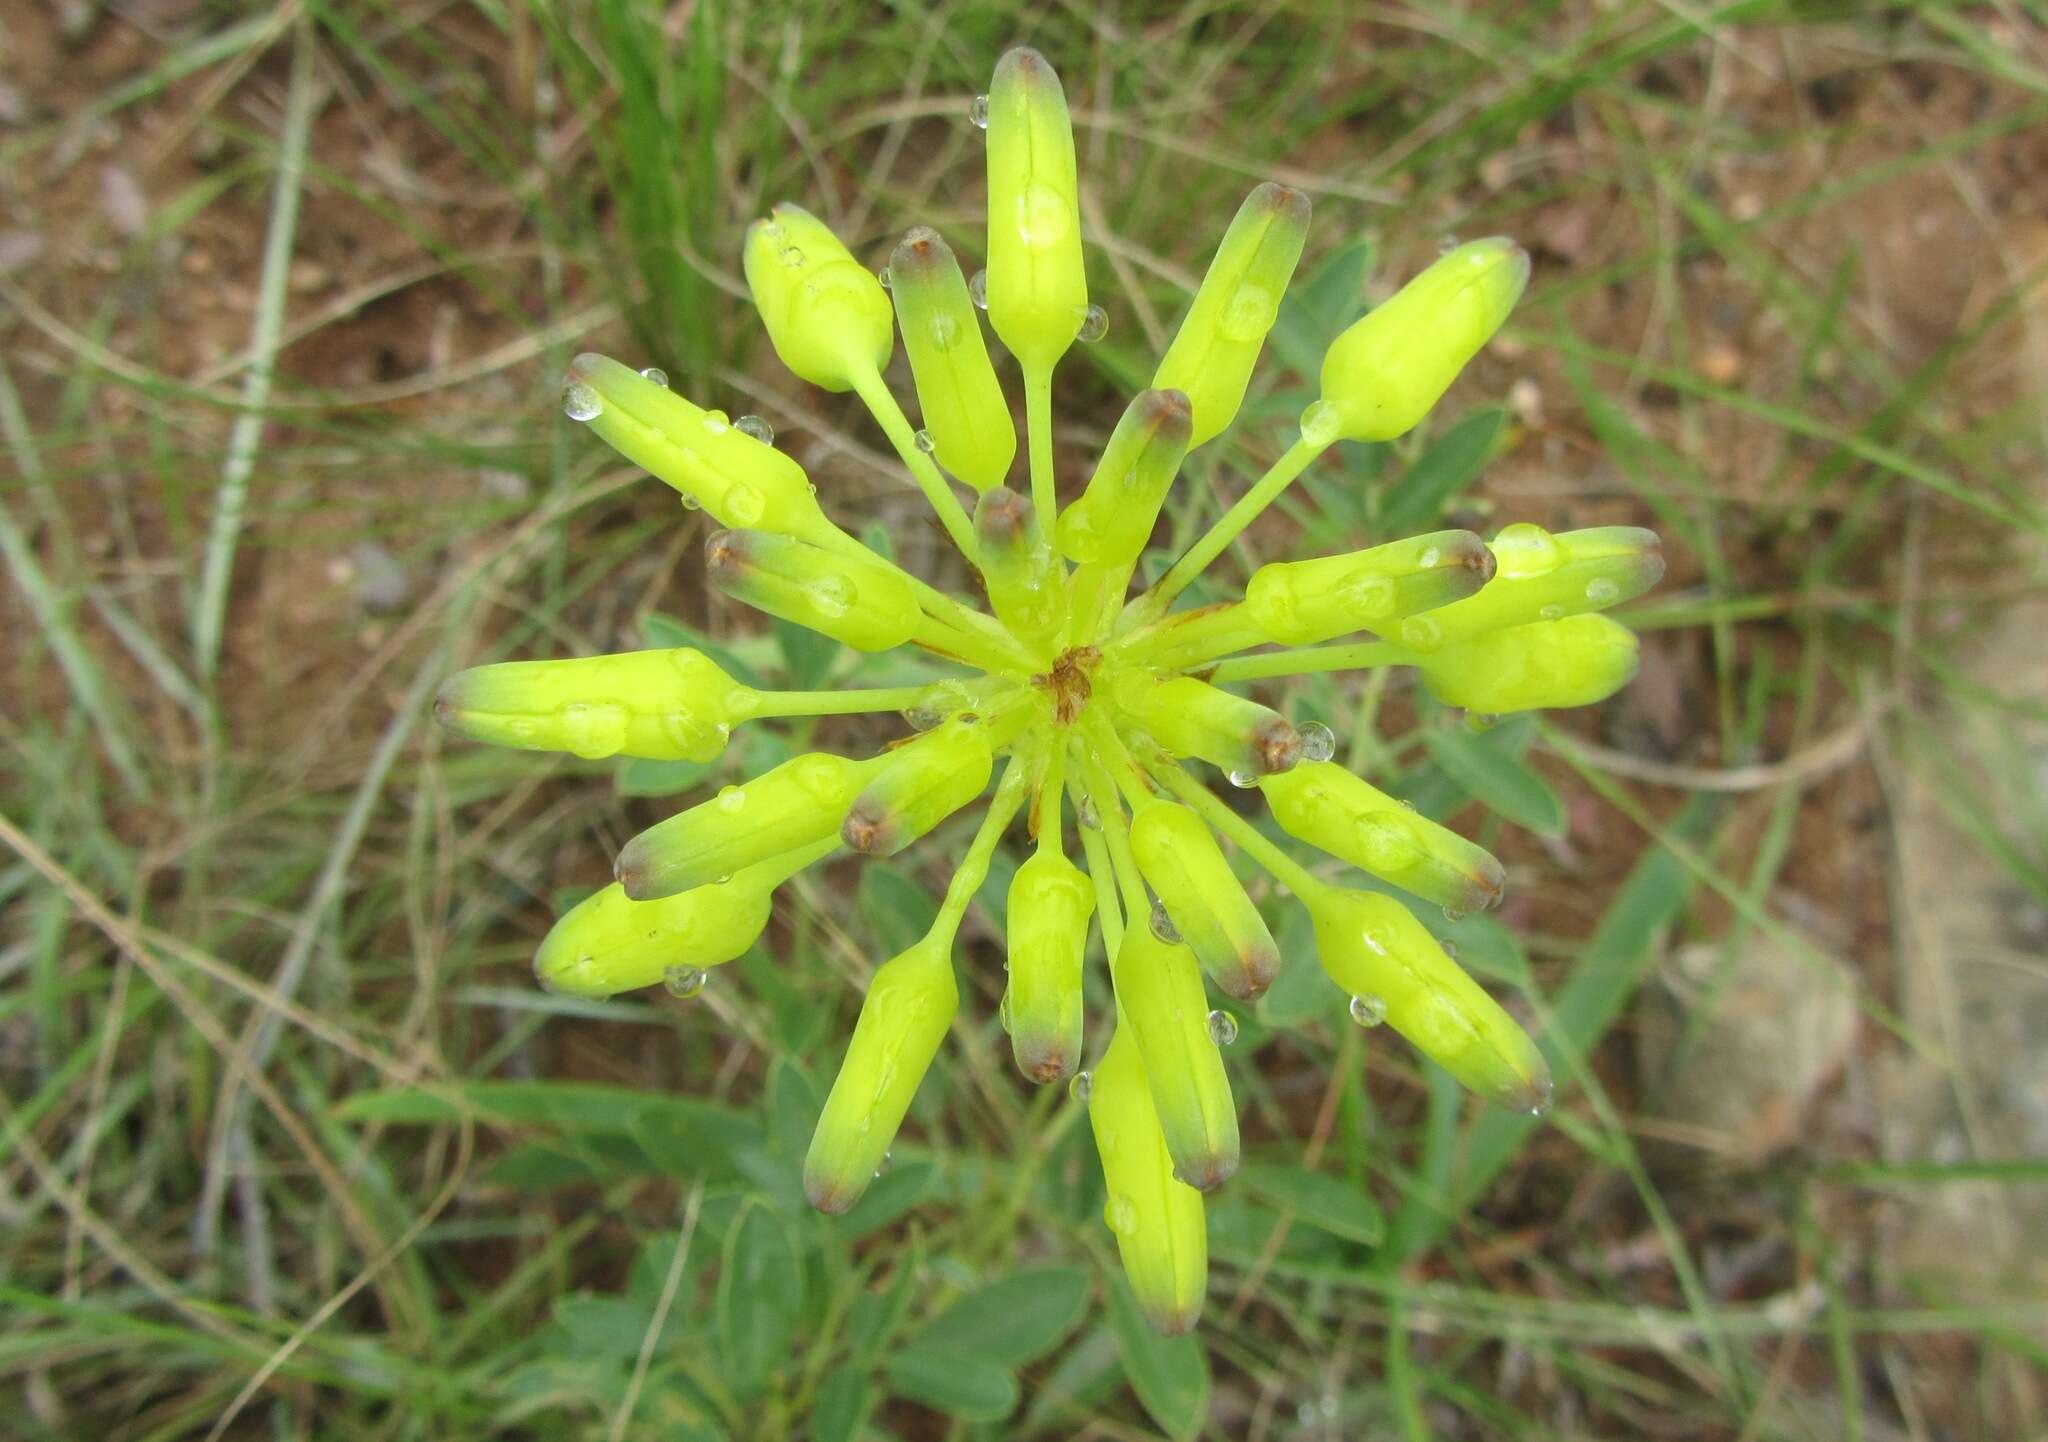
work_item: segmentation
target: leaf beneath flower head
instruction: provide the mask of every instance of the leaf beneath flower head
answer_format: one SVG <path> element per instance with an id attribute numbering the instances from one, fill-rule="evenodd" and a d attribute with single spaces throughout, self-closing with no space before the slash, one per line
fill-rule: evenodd
<path id="1" fill-rule="evenodd" d="M 1288 368 L 1312 379 L 1319 375 L 1324 353 L 1331 341 L 1363 312 L 1365 288 L 1372 272 L 1376 248 L 1373 240 L 1362 238 L 1328 256 L 1306 282 L 1293 287 L 1283 301 L 1268 339 L 1275 353 Z"/>
<path id="2" fill-rule="evenodd" d="M 1014 1374 L 1006 1367 L 964 1351 L 914 1348 L 897 1354 L 889 1364 L 889 1380 L 896 1393 L 968 1421 L 996 1421 L 1008 1416 L 1021 1400 L 1021 1390 Z"/>
<path id="3" fill-rule="evenodd" d="M 1499 407 L 1486 407 L 1462 418 L 1439 436 L 1408 466 L 1400 479 L 1384 491 L 1375 528 L 1380 535 L 1403 535 L 1433 525 L 1455 498 L 1475 480 L 1493 452 L 1507 413 Z"/>
<path id="4" fill-rule="evenodd" d="M 1149 1325 L 1121 1273 L 1107 1279 L 1105 1290 L 1109 1316 L 1126 1377 L 1146 1411 L 1168 1436 L 1183 1442 L 1197 1435 L 1209 1413 L 1210 1382 L 1202 1347 L 1193 1335 L 1163 1337 Z"/>
<path id="5" fill-rule="evenodd" d="M 1475 734 L 1460 727 L 1438 726 L 1423 730 L 1424 745 L 1432 761 L 1471 796 L 1506 819 L 1549 837 L 1563 834 L 1564 827 L 1563 805 L 1552 788 L 1493 735 Z"/>

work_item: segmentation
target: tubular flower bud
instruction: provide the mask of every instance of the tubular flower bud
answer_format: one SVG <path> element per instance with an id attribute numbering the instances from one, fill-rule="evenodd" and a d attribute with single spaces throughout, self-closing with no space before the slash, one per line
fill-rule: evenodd
<path id="1" fill-rule="evenodd" d="M 990 324 L 1027 370 L 1050 370 L 1074 341 L 1088 305 L 1080 230 L 1075 154 L 1063 86 L 1043 56 L 1026 46 L 1008 51 L 997 64 L 988 99 L 988 236 L 987 299 Z"/>
<path id="2" fill-rule="evenodd" d="M 848 1051 L 824 1107 L 804 1164 L 804 1187 L 811 1204 L 827 1214 L 843 1213 L 857 1202 L 877 1172 L 957 1010 L 958 996 L 948 937 L 929 935 L 877 969 L 870 983 Z"/>
<path id="3" fill-rule="evenodd" d="M 802 208 L 784 202 L 748 228 L 742 261 L 748 286 L 778 356 L 789 370 L 810 383 L 838 393 L 853 389 L 855 377 L 886 367 L 893 347 L 894 324 L 890 302 L 875 275 L 857 261 L 827 226 Z"/>
<path id="4" fill-rule="evenodd" d="M 1205 1211 L 1203 1195 L 1178 1179 L 1153 1103 L 1145 1065 L 1128 1023 L 1120 1026 L 1091 1076 L 1088 1098 L 1089 1117 L 1106 1184 L 1105 1221 L 1116 1238 L 1122 1267 L 1150 1324 L 1161 1333 L 1175 1336 L 1192 1330 L 1205 1301 L 1207 1266 Z"/>
<path id="5" fill-rule="evenodd" d="M 1236 1172 L 1239 1156 L 1238 1124 L 1220 1052 L 1208 1028 L 1209 1009 L 1196 962 L 1188 947 L 1164 942 L 1142 923 L 1128 926 L 1112 963 L 1112 978 L 1120 1015 L 1139 1045 L 1152 1098 L 1177 1177 L 1200 1192 L 1215 1188 Z"/>
<path id="6" fill-rule="evenodd" d="M 1460 372 L 1501 326 L 1526 287 L 1530 266 L 1528 254 L 1506 237 L 1493 237 L 1461 245 L 1441 257 L 1388 300 L 1346 329 L 1326 352 L 1321 379 L 1323 414 L 1334 427 L 1331 439 L 1388 440 L 1410 431 L 1439 400 Z"/>
<path id="7" fill-rule="evenodd" d="M 757 693 L 734 681 L 699 650 L 677 647 L 574 659 L 494 663 L 461 671 L 442 688 L 434 707 L 438 722 L 468 739 L 525 749 L 568 751 L 590 760 L 615 755 L 706 762 L 722 753 L 733 724 L 751 714 Z"/>
<path id="8" fill-rule="evenodd" d="M 1309 645 L 1366 628 L 1382 630 L 1391 619 L 1429 611 L 1474 594 L 1494 575 L 1494 555 L 1475 533 L 1449 529 L 1348 553 L 1298 562 L 1273 563 L 1260 567 L 1248 582 L 1244 606 L 1271 641 Z"/>
<path id="9" fill-rule="evenodd" d="M 1137 729 L 1150 735 L 1171 754 L 1197 756 L 1225 771 L 1238 785 L 1251 785 L 1259 778 L 1291 769 L 1301 758 L 1301 739 L 1296 729 L 1279 714 L 1262 705 L 1187 675 L 1164 680 L 1134 671 L 1116 680 L 1114 703 Z"/>
<path id="10" fill-rule="evenodd" d="M 1662 578 L 1664 563 L 1656 533 L 1636 527 L 1602 527 L 1552 534 L 1531 523 L 1506 526 L 1490 545 L 1496 561 L 1495 577 L 1475 594 L 1431 613 L 1407 618 L 1389 639 L 1411 650 L 1427 652 L 1492 630 L 1601 610 L 1641 594 Z"/>
<path id="11" fill-rule="evenodd" d="M 1034 643 L 1047 640 L 1062 622 L 1064 591 L 1057 561 L 1045 539 L 1031 501 L 1002 485 L 986 491 L 975 509 L 974 524 L 982 572 L 993 610 L 1015 634 Z"/>
<path id="12" fill-rule="evenodd" d="M 699 506 L 725 527 L 750 527 L 785 535 L 818 536 L 834 530 L 819 507 L 805 471 L 794 460 L 728 422 L 723 413 L 701 409 L 655 381 L 608 357 L 587 353 L 575 357 L 568 370 L 568 400 L 591 428 L 618 452 L 679 492 L 687 505 Z"/>
<path id="13" fill-rule="evenodd" d="M 1071 560 L 1105 566 L 1128 566 L 1136 561 L 1152 531 L 1167 492 L 1188 449 L 1192 418 L 1187 396 L 1178 390 L 1155 389 L 1142 392 L 1130 404 L 1113 432 L 1082 497 L 1060 514 L 1057 530 L 1060 550 Z"/>
<path id="14" fill-rule="evenodd" d="M 825 634 L 857 650 L 872 652 L 893 649 L 911 638 L 921 623 L 922 613 L 915 593 L 901 575 L 875 560 L 760 531 L 724 530 L 707 537 L 705 553 L 709 580 L 723 592 L 759 610 Z"/>
<path id="15" fill-rule="evenodd" d="M 840 836 L 851 849 L 875 856 L 893 856 L 978 796 L 987 785 L 994 760 L 988 726 L 969 713 L 952 719 L 879 759 L 877 772 L 846 813 Z"/>
<path id="16" fill-rule="evenodd" d="M 972 301 L 955 256 L 935 230 L 922 226 L 912 229 L 894 251 L 889 266 L 890 287 L 927 434 L 932 438 L 934 458 L 956 477 L 982 492 L 1002 483 L 1018 449 L 1015 426 L 988 355 Z"/>
<path id="17" fill-rule="evenodd" d="M 1440 702 L 1482 714 L 1500 715 L 1523 711 L 1589 705 L 1606 699 L 1632 678 L 1639 662 L 1638 638 L 1626 627 L 1602 614 L 1583 614 L 1556 621 L 1540 621 L 1489 632 L 1413 658 L 1426 689 Z"/>
<path id="18" fill-rule="evenodd" d="M 865 782 L 881 760 L 860 761 L 822 752 L 798 756 L 743 784 L 725 787 L 714 797 L 650 827 L 629 841 L 617 857 L 616 874 L 628 897 L 642 901 L 670 896 L 732 876 L 745 867 L 832 838 Z"/>
<path id="19" fill-rule="evenodd" d="M 1008 955 L 1007 1022 L 1015 1061 L 1024 1075 L 1042 1084 L 1069 1077 L 1077 1069 L 1083 1041 L 1083 961 L 1089 920 L 1095 908 L 1094 892 L 1085 874 L 1058 851 L 1042 847 L 1017 868 L 1008 893 Z"/>
<path id="20" fill-rule="evenodd" d="M 1287 773 L 1260 783 L 1273 817 L 1288 835 L 1328 852 L 1382 880 L 1458 914 L 1482 910 L 1499 903 L 1506 879 L 1500 862 L 1478 845 L 1394 800 L 1338 765 L 1325 762 L 1306 762 Z"/>
<path id="21" fill-rule="evenodd" d="M 1304 247 L 1311 209 L 1308 197 L 1301 192 L 1269 181 L 1253 189 L 1228 227 L 1185 317 L 1153 377 L 1153 387 L 1182 390 L 1189 398 L 1194 416 L 1190 448 L 1198 447 L 1227 429 L 1238 413 L 1253 368 Z"/>
<path id="22" fill-rule="evenodd" d="M 707 884 L 657 900 L 634 901 L 617 882 L 594 893 L 562 916 L 543 940 L 533 963 L 536 976 L 547 990 L 583 997 L 600 998 L 651 985 L 677 975 L 707 970 L 743 955 L 768 926 L 774 889 L 833 848 L 829 842 L 786 853 L 741 869 L 726 884 Z"/>
<path id="23" fill-rule="evenodd" d="M 1492 997 L 1446 955 L 1439 944 L 1401 902 L 1381 894 L 1328 888 L 1304 899 L 1311 912 L 1322 966 L 1338 986 L 1352 995 L 1356 1006 L 1370 1009 L 1469 1088 L 1503 1104 L 1536 1112 L 1547 1108 L 1552 1085 L 1547 1065 L 1529 1037 Z"/>
<path id="24" fill-rule="evenodd" d="M 1131 844 L 1140 872 L 1160 898 L 1175 928 L 1217 987 L 1237 1000 L 1250 1001 L 1262 995 L 1278 972 L 1279 951 L 1265 923 L 1227 861 L 1210 829 L 1187 806 L 1159 799 L 1141 807 L 1131 819 Z"/>

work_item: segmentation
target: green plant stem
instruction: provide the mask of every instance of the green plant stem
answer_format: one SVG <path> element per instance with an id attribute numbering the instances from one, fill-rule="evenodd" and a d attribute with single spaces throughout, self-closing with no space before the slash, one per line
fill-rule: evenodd
<path id="1" fill-rule="evenodd" d="M 1328 672 L 1409 664 L 1414 654 L 1387 642 L 1365 642 L 1290 649 L 1225 660 L 1219 663 L 1210 679 L 1217 684 L 1279 676 Z"/>
<path id="2" fill-rule="evenodd" d="M 1026 366 L 1023 372 L 1026 407 L 1028 460 L 1033 504 L 1041 526 L 1049 538 L 1053 533 L 1057 519 L 1056 478 L 1052 455 L 1050 367 L 1036 368 Z"/>
<path id="3" fill-rule="evenodd" d="M 1083 825 L 1078 828 L 1084 854 L 1097 899 L 1096 916 L 1104 941 L 1106 959 L 1113 958 L 1121 945 L 1123 930 L 1123 914 L 1115 884 L 1112 862 L 1100 830 Z M 1069 783 L 1074 795 L 1077 813 L 1085 796 L 1077 778 L 1071 778 Z"/>
<path id="4" fill-rule="evenodd" d="M 1017 666 L 1030 667 L 1030 659 L 998 621 L 986 613 L 976 610 L 920 578 L 889 558 L 882 556 L 853 536 L 829 524 L 819 535 L 806 534 L 800 537 L 828 549 L 886 567 L 912 588 L 924 609 L 935 618 L 956 630 L 970 634 L 1013 654 L 1013 661 Z"/>
<path id="5" fill-rule="evenodd" d="M 959 630 L 926 613 L 910 638 L 912 643 L 985 671 L 1000 675 L 1028 675 L 1032 664 L 1025 658 L 993 645 L 980 636 Z"/>
<path id="6" fill-rule="evenodd" d="M 970 520 L 937 464 L 916 445 L 915 433 L 902 409 L 875 369 L 852 371 L 855 389 L 887 436 L 927 498 L 953 542 L 970 564 L 976 563 L 977 551 Z"/>
<path id="7" fill-rule="evenodd" d="M 926 685 L 889 688 L 862 688 L 826 691 L 763 691 L 755 693 L 754 708 L 748 714 L 748 718 L 819 716 L 905 710 L 913 706 L 931 689 Z"/>
<path id="8" fill-rule="evenodd" d="M 1028 789 L 1031 766 L 1027 757 L 1013 755 L 964 858 L 952 877 L 931 932 L 944 936 L 949 946 L 973 898 L 985 880 L 996 844 L 1019 808 Z"/>

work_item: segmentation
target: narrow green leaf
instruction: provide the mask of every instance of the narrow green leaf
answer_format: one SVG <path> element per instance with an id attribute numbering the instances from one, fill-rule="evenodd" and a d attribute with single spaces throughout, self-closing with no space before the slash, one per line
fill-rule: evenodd
<path id="1" fill-rule="evenodd" d="M 854 1442 L 873 1407 L 873 1387 L 865 1369 L 843 1364 L 826 1373 L 819 1383 L 810 1420 L 812 1442 Z"/>
<path id="2" fill-rule="evenodd" d="M 861 913 L 876 947 L 876 961 L 897 955 L 924 935 L 937 915 L 937 904 L 928 890 L 897 865 L 871 860 L 861 867 L 859 898 Z"/>
<path id="3" fill-rule="evenodd" d="M 1292 1167 L 1259 1165 L 1242 1169 L 1240 1176 L 1245 1187 L 1279 1205 L 1294 1207 L 1298 1220 L 1342 1238 L 1370 1246 L 1378 1245 L 1384 1237 L 1384 1223 L 1380 1210 L 1358 1186 L 1339 1178 Z"/>
<path id="4" fill-rule="evenodd" d="M 962 1297 L 913 1335 L 910 1348 L 955 1349 L 1010 1367 L 1022 1366 L 1050 1352 L 1077 1326 L 1086 1312 L 1091 1288 L 1087 1274 L 1064 1266 L 1025 1269 Z"/>
<path id="5" fill-rule="evenodd" d="M 1455 497 L 1474 481 L 1492 454 L 1505 420 L 1505 410 L 1489 406 L 1459 420 L 1430 444 L 1382 496 L 1377 528 L 1380 534 L 1397 536 L 1431 528 Z"/>
<path id="6" fill-rule="evenodd" d="M 894 1393 L 965 1420 L 994 1422 L 1007 1417 L 1016 1407 L 1022 1394 L 1016 1377 L 1010 1369 L 967 1352 L 932 1349 L 920 1349 L 901 1352 L 889 1361 L 889 1380 Z"/>
<path id="7" fill-rule="evenodd" d="M 616 772 L 614 784 L 617 795 L 629 797 L 659 797 L 677 794 L 696 785 L 712 771 L 714 764 L 687 760 L 629 757 L 621 761 Z"/>
<path id="8" fill-rule="evenodd" d="M 789 1359 L 789 1345 L 801 1313 L 803 1281 L 800 1259 L 785 1224 L 767 1206 L 750 1202 L 727 1238 L 716 1302 L 720 1350 L 733 1382 L 742 1392 L 760 1383 Z"/>
<path id="9" fill-rule="evenodd" d="M 1373 241 L 1362 237 L 1327 257 L 1309 279 L 1291 289 L 1280 308 L 1268 340 L 1274 352 L 1286 367 L 1312 379 L 1319 377 L 1324 353 L 1330 342 L 1364 310 L 1365 287 L 1373 268 L 1375 249 Z"/>
<path id="10" fill-rule="evenodd" d="M 1175 1442 L 1186 1442 L 1198 1433 L 1208 1414 L 1210 1382 L 1201 1345 L 1193 1336 L 1163 1337 L 1150 1327 L 1122 1275 L 1111 1276 L 1105 1289 L 1108 1313 L 1127 1380 L 1148 1414 Z"/>
<path id="11" fill-rule="evenodd" d="M 1425 747 L 1432 762 L 1475 799 L 1508 820 L 1545 835 L 1560 835 L 1564 828 L 1563 805 L 1549 785 L 1528 766 L 1488 736 L 1452 726 L 1433 726 L 1422 730 Z"/>

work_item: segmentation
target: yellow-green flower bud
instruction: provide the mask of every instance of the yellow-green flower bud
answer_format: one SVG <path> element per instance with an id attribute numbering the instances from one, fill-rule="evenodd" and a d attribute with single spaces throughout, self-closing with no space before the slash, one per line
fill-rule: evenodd
<path id="1" fill-rule="evenodd" d="M 782 882 L 835 848 L 830 841 L 781 854 L 740 870 L 725 884 L 706 884 L 658 900 L 634 901 L 617 882 L 596 892 L 565 913 L 544 938 L 533 962 L 536 975 L 546 990 L 583 997 L 599 998 L 708 970 L 743 955 L 761 935 L 770 920 L 773 892 Z"/>
<path id="2" fill-rule="evenodd" d="M 1289 770 L 1301 759 L 1301 738 L 1295 727 L 1271 709 L 1187 675 L 1159 681 L 1147 673 L 1131 671 L 1115 679 L 1112 700 L 1132 724 L 1175 756 L 1197 756 L 1224 770 L 1236 785 L 1250 785 L 1261 777 Z"/>
<path id="3" fill-rule="evenodd" d="M 1174 1162 L 1174 1175 L 1199 1191 L 1211 1190 L 1235 1173 L 1239 1158 L 1238 1124 L 1220 1052 L 1208 1026 L 1209 1010 L 1199 968 L 1189 947 L 1163 942 L 1140 917 L 1125 932 L 1112 964 L 1112 980 L 1120 1014 L 1138 1043 L 1158 1120 Z"/>
<path id="4" fill-rule="evenodd" d="M 805 1161 L 804 1186 L 812 1205 L 829 1214 L 843 1213 L 857 1202 L 878 1170 L 956 1012 L 958 998 L 949 938 L 931 934 L 877 969 L 871 981 L 844 1061 L 827 1099 Z"/>
<path id="5" fill-rule="evenodd" d="M 1601 527 L 1552 534 L 1530 523 L 1508 525 L 1489 545 L 1496 562 L 1495 575 L 1478 593 L 1426 614 L 1409 617 L 1387 638 L 1410 650 L 1426 652 L 1494 630 L 1601 610 L 1644 593 L 1660 579 L 1665 567 L 1657 534 L 1637 527 Z"/>
<path id="6" fill-rule="evenodd" d="M 988 99 L 988 259 L 986 289 L 990 324 L 1027 370 L 1049 370 L 1073 343 L 1088 305 L 1080 229 L 1075 153 L 1064 89 L 1050 64 L 1035 50 L 1021 46 L 1006 53 L 996 67 Z"/>
<path id="7" fill-rule="evenodd" d="M 1274 939 L 1206 824 L 1190 809 L 1175 802 L 1158 799 L 1139 808 L 1131 820 L 1131 846 L 1141 874 L 1160 898 L 1173 925 L 1217 987 L 1237 1000 L 1250 1001 L 1264 993 L 1278 971 L 1280 957 Z"/>
<path id="8" fill-rule="evenodd" d="M 1456 246 L 1339 336 L 1326 353 L 1321 378 L 1321 400 L 1303 419 L 1304 435 L 1328 429 L 1328 439 L 1387 440 L 1408 432 L 1431 410 L 1465 366 L 1501 326 L 1526 287 L 1530 258 L 1517 244 L 1500 236 Z"/>
<path id="9" fill-rule="evenodd" d="M 1425 687 L 1438 701 L 1485 715 L 1589 705 L 1605 699 L 1634 677 L 1639 658 L 1637 637 L 1626 627 L 1602 614 L 1583 614 L 1556 621 L 1540 621 L 1489 632 L 1431 653 L 1412 656 Z"/>
<path id="10" fill-rule="evenodd" d="M 1088 1113 L 1106 1184 L 1105 1221 L 1116 1238 L 1121 1264 L 1138 1302 L 1151 1325 L 1166 1336 L 1191 1331 L 1204 1305 L 1207 1275 L 1206 1207 L 1201 1193 L 1177 1179 L 1172 1158 L 1154 1108 L 1145 1066 L 1129 1024 L 1121 1025 L 1089 1078 Z"/>
<path id="11" fill-rule="evenodd" d="M 1396 801 L 1342 767 L 1328 762 L 1305 762 L 1289 772 L 1260 783 L 1272 814 L 1284 832 L 1450 911 L 1462 913 L 1488 909 L 1500 900 L 1506 879 L 1501 863 L 1483 848 Z"/>
<path id="12" fill-rule="evenodd" d="M 1430 610 L 1474 594 L 1494 573 L 1494 555 L 1475 533 L 1447 529 L 1349 553 L 1297 562 L 1270 563 L 1255 571 L 1246 588 L 1245 608 L 1270 640 L 1293 645 L 1312 644 L 1363 629 L 1384 630 L 1392 619 Z"/>
<path id="13" fill-rule="evenodd" d="M 758 693 L 736 682 L 699 650 L 676 648 L 569 659 L 496 663 L 462 670 L 443 687 L 434 706 L 438 722 L 470 740 L 525 749 L 568 751 L 590 760 L 614 755 L 707 762 L 721 754 L 733 724 L 751 714 Z"/>
<path id="14" fill-rule="evenodd" d="M 783 853 L 832 838 L 867 778 L 874 774 L 881 760 L 858 761 L 823 752 L 800 755 L 743 784 L 727 786 L 715 796 L 639 833 L 620 851 L 614 870 L 627 896 L 639 901 L 661 898 L 733 876 L 742 869 Z"/>
<path id="15" fill-rule="evenodd" d="M 1493 998 L 1447 956 L 1438 943 L 1402 903 L 1386 895 L 1326 887 L 1303 898 L 1312 915 L 1321 964 L 1338 986 L 1354 997 L 1354 1015 L 1384 1020 L 1467 1087 L 1501 1103 L 1538 1112 L 1548 1106 L 1552 1082 L 1545 1062 L 1529 1037 Z"/>
<path id="16" fill-rule="evenodd" d="M 616 360 L 588 353 L 577 356 L 569 366 L 565 405 L 618 452 L 679 492 L 687 505 L 700 506 L 723 526 L 755 528 L 786 535 L 821 536 L 835 530 L 821 511 L 805 472 L 793 459 L 729 423 L 722 412 L 708 412 Z"/>
<path id="17" fill-rule="evenodd" d="M 1178 390 L 1154 389 L 1138 393 L 1115 428 L 1082 497 L 1068 506 L 1058 519 L 1057 534 L 1060 549 L 1070 560 L 1110 567 L 1134 564 L 1152 532 L 1163 502 L 1188 448 L 1192 417 L 1187 396 Z"/>
<path id="18" fill-rule="evenodd" d="M 1007 906 L 1008 954 L 1007 1019 L 1014 1057 L 1024 1075 L 1040 1083 L 1056 1082 L 1070 1076 L 1078 1066 L 1083 1042 L 1083 960 L 1089 921 L 1095 906 L 1094 891 L 1085 873 L 1057 850 L 1041 848 L 1017 868 L 1009 890 Z"/>
<path id="19" fill-rule="evenodd" d="M 981 794 L 988 782 L 994 760 L 988 725 L 969 712 L 911 740 L 878 759 L 878 769 L 845 816 L 840 836 L 850 848 L 874 856 L 893 856 Z"/>
<path id="20" fill-rule="evenodd" d="M 706 538 L 707 579 L 727 594 L 763 612 L 815 630 L 859 651 L 878 652 L 895 648 L 911 638 L 923 619 L 916 595 L 902 576 L 881 562 L 762 531 L 722 530 Z"/>
<path id="21" fill-rule="evenodd" d="M 1186 315 L 1160 363 L 1152 386 L 1180 390 L 1188 395 L 1194 416 L 1190 448 L 1202 445 L 1229 427 L 1239 410 L 1252 371 L 1305 244 L 1311 209 L 1308 197 L 1299 191 L 1270 182 L 1257 186 L 1244 201 L 1225 234 Z"/>
<path id="22" fill-rule="evenodd" d="M 825 224 L 799 207 L 784 202 L 749 227 L 742 256 L 746 280 L 777 355 L 792 373 L 827 390 L 842 392 L 853 389 L 856 377 L 886 367 L 893 347 L 894 322 L 890 303 L 876 276 L 856 259 Z"/>
<path id="23" fill-rule="evenodd" d="M 922 226 L 912 229 L 894 251 L 889 267 L 890 290 L 911 368 L 925 430 L 932 440 L 934 457 L 947 471 L 981 492 L 1003 482 L 1017 450 L 1016 428 L 985 346 L 978 318 L 954 254 L 935 230 Z"/>
<path id="24" fill-rule="evenodd" d="M 985 492 L 973 514 L 978 557 L 991 605 L 1007 627 L 1020 638 L 1033 643 L 1047 641 L 1064 621 L 1064 577 L 1044 536 L 1032 501 L 1002 485 Z"/>

